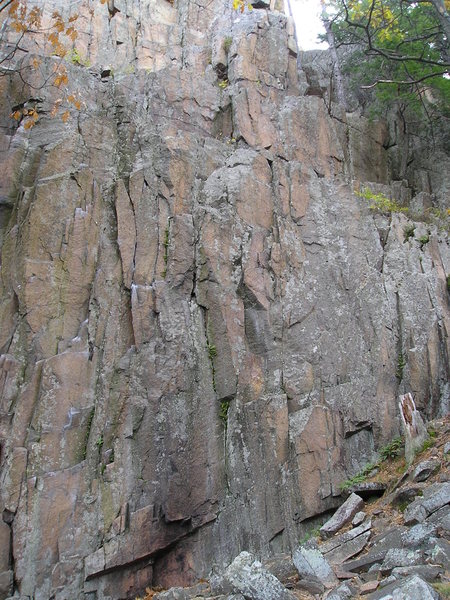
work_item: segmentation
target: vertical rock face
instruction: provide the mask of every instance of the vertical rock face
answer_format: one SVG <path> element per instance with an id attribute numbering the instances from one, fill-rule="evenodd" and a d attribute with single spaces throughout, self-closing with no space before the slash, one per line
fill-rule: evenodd
<path id="1" fill-rule="evenodd" d="M 115 1 L 113 11 L 100 3 L 82 15 L 77 49 L 87 64 L 67 64 L 72 85 L 82 93 L 85 106 L 65 124 L 46 115 L 52 98 L 40 99 L 41 119 L 31 131 L 10 121 L 11 107 L 34 98 L 30 87 L 20 85 L 14 76 L 0 80 L 2 101 L 0 205 L 1 212 L 0 381 L 0 511 L 0 598 L 15 590 L 29 598 L 131 598 L 147 585 L 187 584 L 208 573 L 215 564 L 224 566 L 243 549 L 262 555 L 294 548 L 308 523 L 339 505 L 339 483 L 372 459 L 378 447 L 398 433 L 397 394 L 413 391 L 417 406 L 427 417 L 445 411 L 448 400 L 448 250 L 445 231 L 417 222 L 416 239 L 431 227 L 428 244 L 404 239 L 405 215 L 373 215 L 353 190 L 369 181 L 389 192 L 390 179 L 387 130 L 354 117 L 332 118 L 320 96 L 303 95 L 305 75 L 297 72 L 291 25 L 283 14 L 259 9 L 238 17 L 222 2 Z M 394 188 L 410 194 L 406 181 Z M 373 169 L 363 156 L 377 157 Z"/>

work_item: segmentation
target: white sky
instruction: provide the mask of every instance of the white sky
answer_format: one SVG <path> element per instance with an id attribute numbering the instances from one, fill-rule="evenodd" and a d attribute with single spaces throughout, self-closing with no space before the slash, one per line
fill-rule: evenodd
<path id="1" fill-rule="evenodd" d="M 292 12 L 296 25 L 299 49 L 306 50 L 317 48 L 328 48 L 327 44 L 320 45 L 317 41 L 317 34 L 324 32 L 320 17 L 320 0 L 289 0 Z M 289 14 L 288 8 L 285 13 Z"/>

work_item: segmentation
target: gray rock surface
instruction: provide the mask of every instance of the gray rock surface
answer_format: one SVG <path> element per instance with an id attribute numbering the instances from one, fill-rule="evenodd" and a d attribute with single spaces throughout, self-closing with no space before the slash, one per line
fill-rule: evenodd
<path id="1" fill-rule="evenodd" d="M 320 529 L 320 534 L 322 538 L 329 537 L 338 531 L 347 524 L 350 523 L 355 514 L 365 505 L 361 497 L 354 493 L 353 492 L 334 514 L 332 518 L 327 521 Z"/>
<path id="2" fill-rule="evenodd" d="M 393 548 L 388 550 L 380 568 L 381 574 L 388 575 L 394 568 L 399 567 L 411 566 L 421 562 L 423 555 L 420 551 L 401 548 Z"/>
<path id="3" fill-rule="evenodd" d="M 430 585 L 417 575 L 413 576 L 401 582 L 394 582 L 366 597 L 370 600 L 426 600 L 439 600 L 439 595 Z"/>
<path id="4" fill-rule="evenodd" d="M 328 588 L 332 587 L 337 583 L 337 579 L 330 564 L 324 557 L 321 551 L 314 545 L 309 543 L 296 549 L 293 554 L 293 562 L 301 578 L 319 582 Z"/>
<path id="5" fill-rule="evenodd" d="M 272 600 L 275 598 L 282 600 L 295 600 L 295 596 L 285 588 L 276 577 L 262 567 L 262 564 L 258 561 L 248 552 L 241 552 L 226 570 L 223 577 L 224 581 L 231 586 L 234 592 L 240 593 L 249 600 Z"/>
<path id="6" fill-rule="evenodd" d="M 435 483 L 424 491 L 423 496 L 418 498 L 407 507 L 404 514 L 404 520 L 405 524 L 421 523 L 433 513 L 444 506 L 450 503 L 450 482 L 446 482 L 442 483 Z"/>
<path id="7" fill-rule="evenodd" d="M 430 477 L 434 473 L 438 471 L 440 467 L 440 461 L 435 459 L 429 459 L 431 460 L 424 461 L 418 464 L 414 471 L 412 475 L 412 480 L 419 482 L 424 481 Z"/>

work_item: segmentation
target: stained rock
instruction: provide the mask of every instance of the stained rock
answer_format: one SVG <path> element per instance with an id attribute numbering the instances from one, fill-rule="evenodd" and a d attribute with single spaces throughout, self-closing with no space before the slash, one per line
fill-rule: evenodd
<path id="1" fill-rule="evenodd" d="M 294 550 L 293 556 L 293 562 L 301 578 L 308 579 L 321 583 L 328 588 L 332 587 L 337 584 L 337 579 L 329 563 L 324 557 L 322 553 L 312 541 Z"/>
<path id="2" fill-rule="evenodd" d="M 369 581 L 364 583 L 360 588 L 359 591 L 361 595 L 365 595 L 375 591 L 378 587 L 380 583 L 376 580 L 372 580 L 374 581 Z"/>
<path id="3" fill-rule="evenodd" d="M 234 592 L 240 593 L 250 600 L 272 600 L 276 598 L 280 600 L 295 600 L 295 596 L 284 587 L 279 580 L 263 567 L 261 563 L 253 556 L 249 553 L 243 550 L 234 560 L 226 570 L 223 576 L 224 582 L 230 586 Z"/>
<path id="4" fill-rule="evenodd" d="M 410 549 L 414 549 L 427 546 L 430 540 L 433 540 L 432 536 L 436 533 L 437 526 L 429 523 L 425 523 L 423 524 L 416 524 L 403 533 L 402 532 L 401 538 L 402 546 Z"/>
<path id="5" fill-rule="evenodd" d="M 320 529 L 320 534 L 322 538 L 330 537 L 332 535 L 351 521 L 354 516 L 364 505 L 362 498 L 353 492 L 349 497 L 339 508 L 334 514 L 332 518 L 325 523 Z"/>

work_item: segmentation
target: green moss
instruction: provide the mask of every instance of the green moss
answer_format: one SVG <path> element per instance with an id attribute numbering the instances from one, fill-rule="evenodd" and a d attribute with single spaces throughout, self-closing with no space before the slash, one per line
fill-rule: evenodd
<path id="1" fill-rule="evenodd" d="M 86 425 L 86 430 L 81 456 L 81 460 L 85 460 L 87 455 L 87 449 L 90 435 L 92 427 L 93 420 L 95 412 L 95 407 L 92 407 L 92 408 L 89 414 Z"/>
<path id="2" fill-rule="evenodd" d="M 426 234 L 418 238 L 417 241 L 418 241 L 420 245 L 420 249 L 422 250 L 425 245 L 430 242 L 430 234 Z"/>
<path id="3" fill-rule="evenodd" d="M 226 426 L 228 418 L 228 412 L 230 404 L 230 400 L 229 399 L 221 401 L 220 406 L 219 415 L 220 419 L 224 422 L 225 426 Z"/>
<path id="4" fill-rule="evenodd" d="M 403 353 L 399 353 L 397 360 L 397 365 L 396 372 L 395 374 L 398 380 L 401 381 L 403 377 L 403 372 L 406 365 L 406 359 L 404 354 Z"/>
<path id="5" fill-rule="evenodd" d="M 378 463 L 368 463 L 361 471 L 351 478 L 348 479 L 342 483 L 339 486 L 342 491 L 344 491 L 348 489 L 354 485 L 364 482 L 372 472 L 378 467 Z"/>
<path id="6" fill-rule="evenodd" d="M 223 43 L 223 48 L 227 55 L 231 47 L 232 43 L 233 40 L 231 36 L 226 36 Z"/>
<path id="7" fill-rule="evenodd" d="M 415 239 L 414 238 L 415 229 L 415 225 L 413 224 L 408 224 L 403 228 L 404 242 L 404 243 L 408 241 L 411 238 Z"/>

